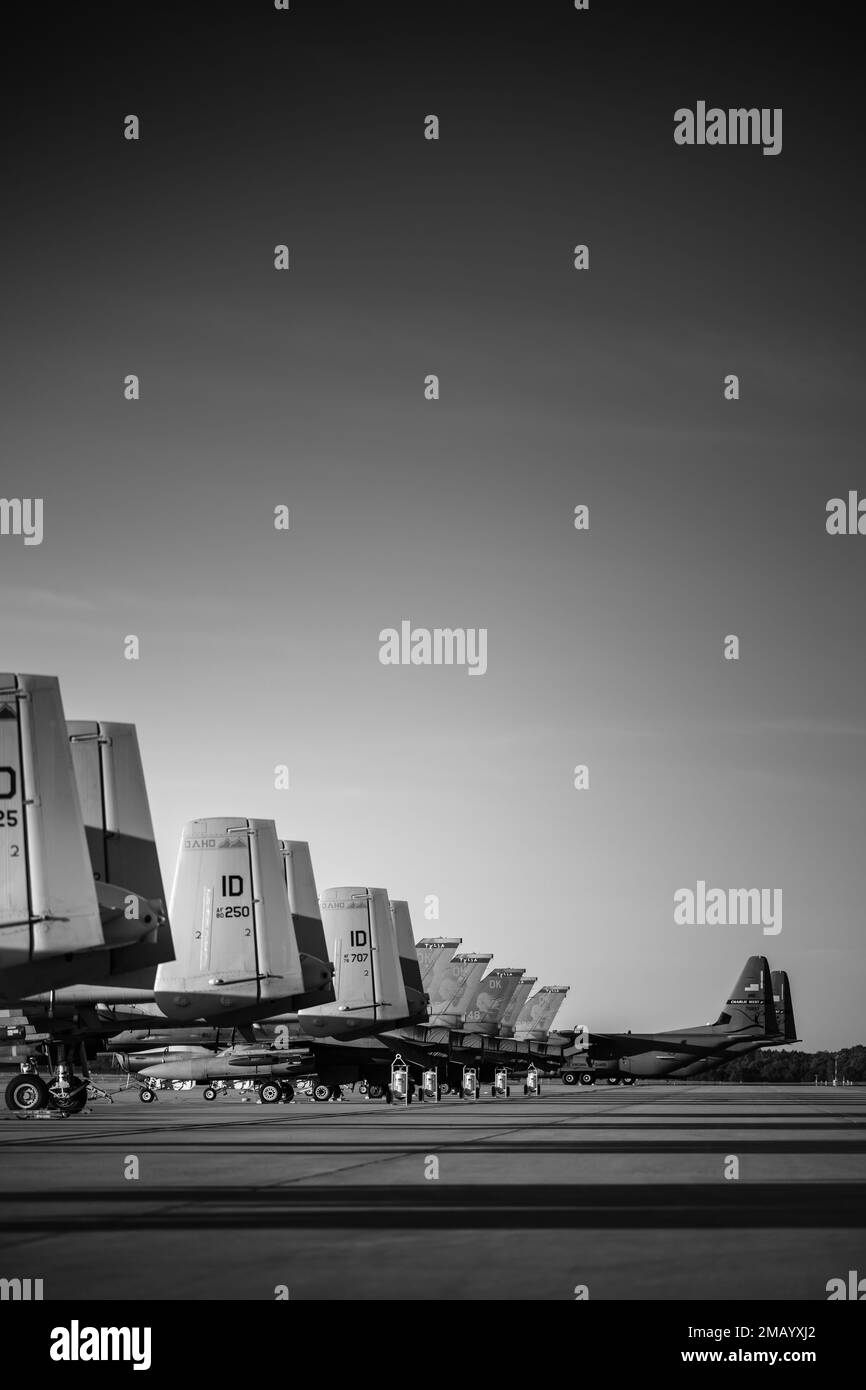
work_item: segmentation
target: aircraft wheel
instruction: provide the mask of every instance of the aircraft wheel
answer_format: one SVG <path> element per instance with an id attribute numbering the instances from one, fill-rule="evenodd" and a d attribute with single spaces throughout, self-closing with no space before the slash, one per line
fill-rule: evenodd
<path id="1" fill-rule="evenodd" d="M 578 1078 L 576 1072 L 569 1070 L 567 1070 L 561 1073 L 561 1079 L 564 1084 L 570 1086 L 577 1084 Z"/>
<path id="2" fill-rule="evenodd" d="M 619 1084 L 620 1080 L 619 1076 L 611 1076 L 607 1078 L 607 1085 L 614 1086 Z"/>
<path id="3" fill-rule="evenodd" d="M 593 1086 L 595 1081 L 594 1073 L 590 1071 L 586 1071 L 581 1074 L 579 1079 L 582 1086 Z"/>
<path id="4" fill-rule="evenodd" d="M 365 1083 L 361 1083 L 358 1088 L 359 1094 L 363 1096 L 367 1096 L 369 1092 L 369 1086 Z"/>
<path id="5" fill-rule="evenodd" d="M 139 1094 L 140 1101 L 145 1104 L 150 1104 L 155 1102 L 157 1098 L 154 1090 L 147 1088 L 142 1088 Z"/>
<path id="6" fill-rule="evenodd" d="M 88 1097 L 86 1084 L 79 1077 L 69 1076 L 68 1090 L 59 1094 L 49 1093 L 56 1107 L 68 1114 L 76 1114 L 81 1112 L 85 1107 Z"/>
<path id="7" fill-rule="evenodd" d="M 318 1083 L 313 1087 L 312 1094 L 313 1099 L 317 1102 L 326 1102 L 331 1098 L 332 1092 L 332 1087 L 323 1083 Z"/>
<path id="8" fill-rule="evenodd" d="M 294 1098 L 295 1091 L 293 1086 L 287 1082 L 283 1082 L 281 1086 L 281 1099 L 283 1103 L 290 1103 Z"/>
<path id="9" fill-rule="evenodd" d="M 276 1081 L 264 1081 L 258 1088 L 260 1100 L 265 1104 L 271 1104 L 278 1103 L 281 1098 L 281 1089 L 279 1085 Z"/>
<path id="10" fill-rule="evenodd" d="M 12 1110 L 32 1111 L 44 1108 L 48 1105 L 50 1093 L 44 1080 L 36 1074 L 22 1074 L 13 1078 L 7 1086 L 5 1096 L 7 1107 Z"/>
<path id="11" fill-rule="evenodd" d="M 217 1091 L 212 1087 L 208 1086 L 202 1091 L 203 1099 L 207 1101 L 212 1101 L 216 1099 Z"/>
<path id="12" fill-rule="evenodd" d="M 439 1090 L 440 1096 L 445 1096 L 449 1094 L 451 1089 L 447 1082 L 441 1082 Z"/>
<path id="13" fill-rule="evenodd" d="M 621 1078 L 621 1080 L 623 1085 L 627 1086 L 631 1086 L 635 1084 L 635 1078 L 632 1076 L 625 1076 Z"/>
<path id="14" fill-rule="evenodd" d="M 385 1088 L 379 1084 L 373 1083 L 366 1084 L 365 1092 L 371 1100 L 383 1098 Z"/>

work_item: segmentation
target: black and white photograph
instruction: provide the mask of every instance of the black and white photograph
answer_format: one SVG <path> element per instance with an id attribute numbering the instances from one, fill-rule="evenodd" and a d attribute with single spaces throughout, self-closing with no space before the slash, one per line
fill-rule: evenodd
<path id="1" fill-rule="evenodd" d="M 220 1328 L 246 1329 L 242 1366 L 261 1338 L 310 1340 L 314 1303 L 333 1303 L 387 1355 L 391 1304 L 571 1303 L 558 1329 L 600 1339 L 610 1372 L 734 1361 L 830 1369 L 852 1316 L 822 1305 L 866 1301 L 866 511 L 861 57 L 837 7 L 658 0 L 248 0 L 12 6 L 5 29 L 0 593 L 0 1326 L 33 1326 L 34 1366 L 61 1379 L 103 1361 L 153 1374 L 228 1366 Z M 476 1335 L 535 1347 L 531 1324 L 497 1332 L 494 1309 Z M 406 1312 L 415 1350 L 450 1315 Z M 236 1304 L 270 1304 L 253 1323 Z"/>

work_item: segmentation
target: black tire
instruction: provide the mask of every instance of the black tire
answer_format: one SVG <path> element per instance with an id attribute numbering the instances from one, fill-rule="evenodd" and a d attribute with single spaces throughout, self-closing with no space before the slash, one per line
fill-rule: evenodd
<path id="1" fill-rule="evenodd" d="M 273 1104 L 278 1103 L 281 1099 L 281 1088 L 278 1082 L 274 1080 L 269 1080 L 261 1083 L 258 1087 L 259 1097 L 263 1104 Z"/>
<path id="2" fill-rule="evenodd" d="M 448 1096 L 451 1092 L 451 1088 L 447 1082 L 442 1082 L 439 1088 L 439 1092 L 440 1096 Z"/>
<path id="3" fill-rule="evenodd" d="M 595 1079 L 594 1074 L 590 1071 L 585 1071 L 579 1076 L 580 1084 L 584 1086 L 590 1086 L 594 1085 Z"/>
<path id="4" fill-rule="evenodd" d="M 617 1076 L 611 1076 L 607 1078 L 607 1085 L 614 1086 L 619 1084 L 620 1078 Z"/>
<path id="5" fill-rule="evenodd" d="M 217 1093 L 213 1087 L 207 1086 L 202 1093 L 203 1099 L 207 1101 L 212 1101 L 216 1099 Z"/>
<path id="6" fill-rule="evenodd" d="M 511 1091 L 511 1087 L 507 1085 L 505 1093 L 506 1097 L 510 1097 Z"/>
<path id="7" fill-rule="evenodd" d="M 385 1089 L 382 1085 L 375 1083 L 368 1083 L 366 1086 L 366 1093 L 369 1099 L 373 1100 L 382 1098 L 385 1093 Z"/>
<path id="8" fill-rule="evenodd" d="M 70 1076 L 68 1083 L 68 1091 L 60 1094 L 52 1092 L 51 1097 L 56 1107 L 67 1114 L 79 1114 L 84 1108 L 88 1098 L 87 1085 L 80 1077 Z"/>
<path id="9" fill-rule="evenodd" d="M 623 1076 L 621 1079 L 622 1084 L 626 1086 L 633 1086 L 635 1083 L 635 1077 L 631 1076 Z"/>
<path id="10" fill-rule="evenodd" d="M 332 1087 L 324 1083 L 318 1082 L 312 1089 L 312 1097 L 314 1101 L 321 1103 L 329 1100 L 332 1093 Z"/>
<path id="11" fill-rule="evenodd" d="M 358 1087 L 358 1091 L 360 1095 L 365 1096 L 369 1094 L 370 1089 L 367 1083 L 361 1083 Z"/>
<path id="12" fill-rule="evenodd" d="M 342 1087 L 338 1085 L 330 1087 L 330 1099 L 334 1101 L 342 1101 Z"/>
<path id="13" fill-rule="evenodd" d="M 578 1078 L 577 1073 L 571 1070 L 567 1070 L 561 1073 L 561 1079 L 564 1085 L 571 1086 L 577 1084 Z"/>
<path id="14" fill-rule="evenodd" d="M 281 1099 L 283 1103 L 289 1103 L 294 1099 L 295 1091 L 291 1083 L 285 1082 L 281 1082 Z"/>
<path id="15" fill-rule="evenodd" d="M 140 1090 L 139 1099 L 143 1104 L 150 1104 L 155 1102 L 157 1098 L 155 1091 L 146 1087 Z"/>
<path id="16" fill-rule="evenodd" d="M 13 1078 L 6 1087 L 5 1097 L 8 1108 L 15 1111 L 27 1112 L 46 1108 L 49 1102 L 50 1094 L 45 1081 L 36 1074 L 22 1074 Z"/>

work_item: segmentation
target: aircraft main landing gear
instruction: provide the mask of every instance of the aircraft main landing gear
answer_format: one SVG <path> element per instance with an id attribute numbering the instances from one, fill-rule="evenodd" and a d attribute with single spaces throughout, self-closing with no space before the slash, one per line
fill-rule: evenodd
<path id="1" fill-rule="evenodd" d="M 5 1095 L 6 1104 L 9 1109 L 28 1112 L 46 1108 L 49 1103 L 49 1090 L 44 1080 L 38 1075 L 24 1073 L 12 1079 L 7 1085 Z"/>

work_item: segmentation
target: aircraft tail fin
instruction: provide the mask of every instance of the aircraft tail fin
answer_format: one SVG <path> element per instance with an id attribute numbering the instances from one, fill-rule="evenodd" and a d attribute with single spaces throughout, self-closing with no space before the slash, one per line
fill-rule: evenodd
<path id="1" fill-rule="evenodd" d="M 773 990 L 773 996 L 779 1033 L 784 1037 L 785 1042 L 791 1042 L 798 1041 L 797 1037 L 790 984 L 787 972 L 779 971 L 771 974 Z"/>
<path id="2" fill-rule="evenodd" d="M 135 726 L 128 724 L 74 721 L 66 723 L 90 858 L 109 941 L 114 928 L 109 918 L 118 918 L 122 938 L 111 956 L 111 978 L 173 959 L 173 943 L 166 910 L 166 902 Z M 130 925 L 123 910 L 131 896 L 138 900 L 134 927 Z M 121 891 L 112 893 L 107 885 Z"/>
<path id="3" fill-rule="evenodd" d="M 333 967 L 328 958 L 328 949 L 321 914 L 311 856 L 308 842 L 281 840 L 279 844 L 283 863 L 292 921 L 301 964 L 306 992 L 297 1003 L 298 1008 L 334 1001 Z"/>
<path id="4" fill-rule="evenodd" d="M 456 1027 L 463 1022 L 468 1002 L 474 999 L 478 984 L 492 958 L 492 954 L 462 953 L 453 957 L 438 981 L 435 995 L 431 987 L 429 1013 L 431 1022 L 437 1026 Z"/>
<path id="5" fill-rule="evenodd" d="M 773 1001 L 773 992 L 769 963 L 765 957 L 751 956 L 747 961 L 716 1024 L 732 1032 L 748 1029 L 761 1028 L 768 1037 L 778 1032 Z"/>
<path id="6" fill-rule="evenodd" d="M 415 1021 L 420 1022 L 426 1020 L 428 998 L 423 986 L 420 965 L 417 954 L 408 903 L 403 900 L 391 900 L 391 908 L 402 973 L 410 1014 Z"/>
<path id="7" fill-rule="evenodd" d="M 290 915 L 283 863 L 273 821 L 221 816 L 189 822 L 184 828 L 169 908 L 177 960 L 157 967 L 156 1002 L 168 1017 L 178 1021 L 254 1008 L 274 1001 L 275 1011 L 304 992 L 303 974 Z"/>
<path id="8" fill-rule="evenodd" d="M 299 1020 L 306 1031 L 314 1035 L 333 1036 L 384 1028 L 406 1020 L 409 1014 L 390 902 L 384 889 L 360 887 L 327 889 L 321 899 L 322 917 L 327 939 L 333 942 L 335 1002 L 299 1011 Z"/>
<path id="9" fill-rule="evenodd" d="M 467 1003 L 465 1011 L 465 1026 L 473 1031 L 492 1037 L 497 1033 L 502 1015 L 520 984 L 525 972 L 522 968 L 498 968 L 491 970 L 477 984 L 474 995 Z"/>
<path id="10" fill-rule="evenodd" d="M 0 673 L 0 972 L 43 965 L 57 958 L 95 951 L 106 945 L 67 736 L 59 683 L 55 677 Z M 2 982 L 3 994 L 10 999 L 16 992 L 12 980 Z"/>
<path id="11" fill-rule="evenodd" d="M 506 1037 L 512 1037 L 515 1033 L 517 1021 L 526 1002 L 534 986 L 537 982 L 537 978 L 524 975 L 523 979 L 519 981 L 518 985 L 502 1014 L 499 1026 L 500 1035 Z"/>
<path id="12" fill-rule="evenodd" d="M 422 979 L 422 986 L 431 998 L 438 997 L 438 984 L 444 976 L 461 942 L 460 938 L 441 938 L 422 938 L 417 944 L 416 948 Z"/>
<path id="13" fill-rule="evenodd" d="M 544 1041 L 550 1032 L 554 1020 L 569 990 L 569 986 L 544 986 L 539 989 L 526 1001 L 517 1021 L 515 1035 L 519 1041 Z"/>

